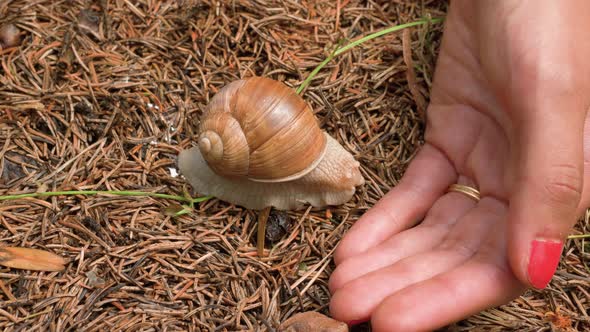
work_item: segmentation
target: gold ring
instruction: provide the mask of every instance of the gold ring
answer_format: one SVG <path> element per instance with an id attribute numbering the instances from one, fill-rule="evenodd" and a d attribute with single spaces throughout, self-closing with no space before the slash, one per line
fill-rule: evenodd
<path id="1" fill-rule="evenodd" d="M 478 190 L 472 187 L 471 187 L 464 185 L 457 184 L 453 184 L 448 188 L 448 192 L 457 192 L 462 193 L 478 201 L 480 200 L 480 194 Z"/>

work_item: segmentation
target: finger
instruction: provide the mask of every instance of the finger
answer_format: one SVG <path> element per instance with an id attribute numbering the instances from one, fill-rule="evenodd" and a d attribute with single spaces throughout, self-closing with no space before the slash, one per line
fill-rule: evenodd
<path id="1" fill-rule="evenodd" d="M 586 118 L 584 124 L 584 141 L 583 145 L 584 153 L 584 181 L 581 201 L 577 209 L 577 215 L 582 216 L 586 210 L 590 207 L 590 113 L 587 113 Z"/>
<path id="2" fill-rule="evenodd" d="M 349 283 L 373 272 L 386 268 L 408 257 L 417 255 L 425 252 L 438 245 L 448 231 L 447 227 L 441 226 L 425 226 L 422 225 L 408 230 L 394 236 L 390 239 L 364 252 L 349 258 L 338 265 L 330 277 L 329 284 L 330 292 L 333 294 Z M 366 278 L 360 283 L 372 278 Z"/>
<path id="3" fill-rule="evenodd" d="M 453 270 L 416 284 L 410 286 L 393 294 L 380 303 L 376 308 L 371 319 L 371 326 L 373 331 L 431 331 L 442 327 L 489 308 L 506 303 L 518 296 L 525 289 L 512 274 L 503 259 L 505 251 L 494 248 L 489 255 L 477 255 L 471 260 Z"/>
<path id="4" fill-rule="evenodd" d="M 389 239 L 363 253 L 351 257 L 339 264 L 330 276 L 329 285 L 330 291 L 333 293 L 347 283 L 364 275 L 393 264 L 402 259 L 431 249 L 440 244 L 444 236 L 448 233 L 451 226 L 476 204 L 474 200 L 468 199 L 462 194 L 451 192 L 440 198 L 428 213 L 421 225 L 394 235 Z"/>
<path id="5" fill-rule="evenodd" d="M 517 138 L 520 148 L 518 155 L 522 157 L 516 160 L 509 214 L 509 257 L 512 268 L 519 279 L 524 283 L 537 288 L 544 288 L 552 278 L 559 261 L 564 240 L 577 219 L 577 212 L 583 188 L 583 127 L 585 115 L 579 108 L 580 106 L 562 99 L 560 105 L 565 112 L 545 112 L 533 117 L 519 128 L 520 134 Z"/>
<path id="6" fill-rule="evenodd" d="M 454 168 L 443 154 L 432 146 L 425 144 L 411 163 L 399 184 L 388 193 L 356 222 L 342 239 L 334 255 L 334 261 L 338 264 L 348 258 L 363 252 L 370 248 L 375 246 L 397 233 L 413 225 L 426 214 L 428 210 L 456 178 Z"/>
<path id="7" fill-rule="evenodd" d="M 488 230 L 501 221 L 498 211 L 502 208 L 496 200 L 484 198 L 476 207 L 463 216 L 437 248 L 431 251 L 408 257 L 390 266 L 371 272 L 349 282 L 340 288 L 333 294 L 330 304 L 330 311 L 333 317 L 339 320 L 347 322 L 367 319 L 383 299 L 404 288 L 450 270 L 468 260 L 475 252 L 485 238 L 489 236 Z"/>

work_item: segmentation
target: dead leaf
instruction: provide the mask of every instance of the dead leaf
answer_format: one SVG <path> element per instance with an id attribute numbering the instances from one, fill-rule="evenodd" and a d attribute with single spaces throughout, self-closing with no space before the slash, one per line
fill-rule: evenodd
<path id="1" fill-rule="evenodd" d="M 66 260 L 62 257 L 50 252 L 42 250 L 28 248 L 14 247 L 2 247 L 0 250 L 0 265 L 12 268 L 28 270 L 45 271 L 61 271 L 65 269 Z"/>
<path id="2" fill-rule="evenodd" d="M 279 331 L 284 332 L 349 332 L 348 326 L 344 323 L 331 318 L 317 312 L 309 311 L 311 312 L 298 313 L 287 320 L 279 327 Z"/>

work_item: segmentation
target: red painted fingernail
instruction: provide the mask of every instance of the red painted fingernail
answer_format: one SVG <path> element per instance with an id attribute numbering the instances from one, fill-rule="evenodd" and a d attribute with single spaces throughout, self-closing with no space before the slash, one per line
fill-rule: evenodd
<path id="1" fill-rule="evenodd" d="M 368 321 L 370 319 L 365 319 L 361 320 L 354 320 L 347 323 L 348 326 L 350 327 L 364 323 Z"/>
<path id="2" fill-rule="evenodd" d="M 552 278 L 555 272 L 559 262 L 562 250 L 562 242 L 553 240 L 543 239 L 537 239 L 532 242 L 531 251 L 528 268 L 529 282 L 536 288 L 541 289 L 545 288 Z"/>

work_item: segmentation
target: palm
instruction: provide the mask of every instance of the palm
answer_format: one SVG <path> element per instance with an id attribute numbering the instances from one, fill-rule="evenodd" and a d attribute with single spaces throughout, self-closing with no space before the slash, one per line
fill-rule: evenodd
<path id="1" fill-rule="evenodd" d="M 513 273 L 508 263 L 506 228 L 507 203 L 511 201 L 513 164 L 520 162 L 515 143 L 519 138 L 511 117 L 500 105 L 501 86 L 489 82 L 496 80 L 483 75 L 493 69 L 482 67 L 478 52 L 477 37 L 469 21 L 450 15 L 437 65 L 429 109 L 425 144 L 398 186 L 387 195 L 352 228 L 342 241 L 336 255 L 337 267 L 329 283 L 333 293 L 331 311 L 333 316 L 344 321 L 366 320 L 371 317 L 374 330 L 396 330 L 433 329 L 495 305 L 505 303 L 526 289 Z M 448 186 L 457 182 L 479 188 L 483 198 L 478 202 L 460 193 L 446 193 Z M 420 219 L 419 226 L 411 228 Z"/>

